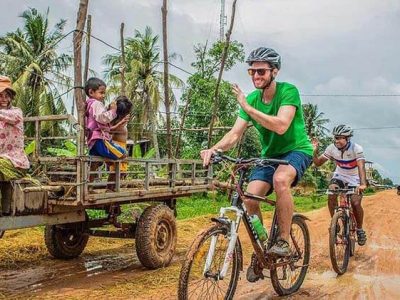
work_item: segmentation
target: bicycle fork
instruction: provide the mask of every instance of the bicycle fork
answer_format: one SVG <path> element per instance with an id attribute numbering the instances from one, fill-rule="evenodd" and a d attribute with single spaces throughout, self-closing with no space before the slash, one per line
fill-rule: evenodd
<path id="1" fill-rule="evenodd" d="M 243 215 L 243 210 L 232 206 L 233 207 L 221 208 L 219 218 L 213 219 L 215 221 L 221 224 L 228 226 L 229 230 L 227 236 L 229 243 L 225 255 L 224 259 L 224 263 L 221 270 L 216 274 L 214 274 L 216 280 L 220 280 L 225 277 L 229 267 L 229 265 L 233 258 L 236 242 L 237 242 L 239 225 L 240 225 L 240 221 Z M 205 265 L 203 275 L 206 276 L 209 272 L 214 258 L 216 247 L 218 240 L 218 236 L 214 234 L 211 238 L 210 246 L 208 251 Z M 225 213 L 228 211 L 232 211 L 236 213 L 236 220 L 232 220 L 225 217 Z"/>

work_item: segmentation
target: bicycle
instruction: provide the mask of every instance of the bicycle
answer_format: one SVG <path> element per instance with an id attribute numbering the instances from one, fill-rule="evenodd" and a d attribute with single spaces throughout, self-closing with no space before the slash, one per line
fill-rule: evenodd
<path id="1" fill-rule="evenodd" d="M 356 237 L 356 220 L 351 207 L 351 196 L 356 193 L 356 188 L 345 188 L 343 189 L 328 189 L 329 193 L 339 194 L 337 207 L 335 208 L 335 212 L 331 220 L 329 231 L 329 241 L 330 257 L 333 268 L 338 275 L 341 275 L 345 273 L 347 269 L 350 257 L 354 255 L 355 251 Z"/>
<path id="2" fill-rule="evenodd" d="M 274 245 L 279 234 L 279 229 L 277 223 L 277 217 L 275 212 L 267 241 L 263 244 L 257 236 L 243 202 L 243 198 L 250 198 L 258 201 L 262 201 L 274 206 L 275 201 L 242 191 L 247 173 L 254 166 L 270 166 L 289 163 L 283 160 L 254 158 L 248 159 L 237 159 L 217 153 L 213 158 L 213 165 L 224 161 L 233 162 L 235 166 L 230 178 L 235 181 L 237 175 L 236 183 L 229 185 L 232 192 L 230 196 L 231 206 L 221 208 L 219 216 L 211 219 L 214 223 L 198 234 L 189 249 L 185 257 L 180 274 L 178 293 L 178 299 L 232 299 L 236 290 L 239 274 L 243 269 L 242 247 L 238 234 L 241 219 L 249 236 L 257 258 L 262 278 L 268 277 L 262 273 L 262 269 L 269 269 L 271 282 L 274 289 L 279 295 L 288 295 L 297 291 L 303 283 L 309 265 L 310 253 L 310 238 L 305 216 L 298 214 L 293 215 L 289 243 L 291 251 L 291 255 L 287 257 L 275 257 L 267 254 L 267 250 Z"/>

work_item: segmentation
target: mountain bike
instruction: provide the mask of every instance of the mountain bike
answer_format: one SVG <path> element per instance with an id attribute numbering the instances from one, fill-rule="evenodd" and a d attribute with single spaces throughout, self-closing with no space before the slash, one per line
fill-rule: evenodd
<path id="1" fill-rule="evenodd" d="M 255 166 L 276 167 L 280 164 L 289 164 L 283 160 L 254 158 L 248 159 L 236 159 L 219 153 L 213 157 L 212 161 L 215 165 L 224 161 L 234 163 L 234 169 L 231 175 L 233 183 L 228 186 L 231 190 L 230 198 L 231 206 L 221 208 L 219 216 L 211 219 L 213 224 L 198 234 L 186 254 L 180 273 L 178 292 L 178 299 L 232 299 L 236 289 L 240 273 L 243 269 L 242 246 L 238 235 L 239 227 L 242 220 L 250 239 L 258 262 L 257 267 L 262 274 L 261 278 L 270 277 L 274 290 L 280 295 L 288 295 L 297 291 L 303 283 L 308 268 L 310 256 L 310 238 L 305 216 L 298 214 L 293 214 L 289 242 L 291 253 L 289 257 L 277 257 L 267 254 L 268 249 L 274 245 L 279 235 L 279 229 L 277 223 L 277 215 L 274 213 L 268 239 L 263 244 L 258 237 L 243 203 L 244 198 L 265 202 L 275 207 L 276 202 L 272 200 L 245 192 L 243 190 L 249 171 Z M 269 276 L 264 276 L 263 269 L 269 270 Z"/>
<path id="2" fill-rule="evenodd" d="M 356 237 L 356 220 L 352 210 L 351 201 L 352 195 L 356 193 L 356 188 L 346 188 L 342 189 L 328 189 L 328 193 L 338 194 L 338 203 L 331 221 L 329 232 L 329 241 L 330 257 L 333 268 L 337 274 L 341 275 L 345 273 L 347 269 L 350 257 L 354 255 L 355 251 Z"/>

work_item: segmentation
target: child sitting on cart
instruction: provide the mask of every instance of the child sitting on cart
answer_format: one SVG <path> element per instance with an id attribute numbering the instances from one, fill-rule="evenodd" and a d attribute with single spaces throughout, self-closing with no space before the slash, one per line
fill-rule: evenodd
<path id="1" fill-rule="evenodd" d="M 89 97 L 86 102 L 86 110 L 85 121 L 86 135 L 89 151 L 89 155 L 94 156 L 98 156 L 114 160 L 126 158 L 126 150 L 119 145 L 113 142 L 110 133 L 111 127 L 111 123 L 117 116 L 117 105 L 115 101 L 111 103 L 108 110 L 104 104 L 106 89 L 106 84 L 101 79 L 92 77 L 85 83 L 85 94 Z M 102 163 L 92 163 L 90 167 L 90 171 L 95 171 Z M 88 181 L 92 182 L 94 178 L 91 174 Z"/>

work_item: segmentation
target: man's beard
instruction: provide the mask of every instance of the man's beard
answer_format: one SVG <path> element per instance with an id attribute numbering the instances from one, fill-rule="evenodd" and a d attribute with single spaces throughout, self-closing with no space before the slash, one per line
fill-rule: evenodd
<path id="1" fill-rule="evenodd" d="M 256 87 L 259 89 L 263 89 L 261 90 L 268 89 L 274 80 L 274 77 L 271 75 L 268 80 L 266 80 L 264 84 L 260 87 Z"/>

